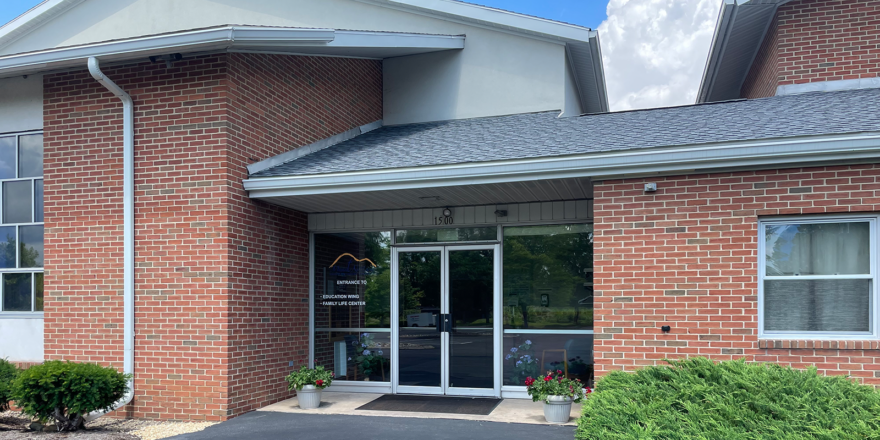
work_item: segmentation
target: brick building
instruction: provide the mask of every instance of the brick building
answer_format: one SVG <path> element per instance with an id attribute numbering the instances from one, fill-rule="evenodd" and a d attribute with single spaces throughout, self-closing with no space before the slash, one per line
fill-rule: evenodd
<path id="1" fill-rule="evenodd" d="M 696 106 L 608 113 L 598 36 L 593 30 L 454 1 L 394 0 L 256 0 L 243 7 L 201 2 L 50 0 L 0 29 L 0 232 L 6 233 L 0 294 L 0 356 L 22 363 L 56 359 L 96 362 L 134 372 L 132 397 L 119 410 L 131 417 L 223 420 L 291 396 L 282 377 L 300 365 L 324 365 L 338 373 L 331 391 L 525 397 L 522 379 L 550 367 L 589 381 L 612 369 L 629 369 L 691 355 L 818 366 L 825 374 L 849 374 L 873 384 L 880 347 L 878 280 L 880 164 L 880 2 L 866 0 L 724 1 Z"/>

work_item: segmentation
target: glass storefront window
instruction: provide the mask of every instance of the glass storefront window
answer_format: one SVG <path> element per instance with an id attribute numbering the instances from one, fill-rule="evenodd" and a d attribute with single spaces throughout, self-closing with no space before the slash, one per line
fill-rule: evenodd
<path id="1" fill-rule="evenodd" d="M 593 335 L 587 334 L 566 334 L 562 333 L 540 334 L 505 333 L 503 340 L 503 349 L 502 353 L 504 377 L 503 384 L 523 386 L 527 377 L 535 378 L 550 371 L 562 370 L 569 379 L 579 379 L 586 385 L 591 385 L 593 377 Z"/>
<path id="2" fill-rule="evenodd" d="M 497 229 L 494 225 L 490 227 L 471 227 L 457 228 L 435 229 L 422 229 L 396 230 L 396 242 L 403 244 L 426 243 L 461 242 L 486 241 L 497 241 Z"/>
<path id="3" fill-rule="evenodd" d="M 315 329 L 347 329 L 390 328 L 391 299 L 390 294 L 390 232 L 364 232 L 353 233 L 315 234 L 314 239 Z"/>
<path id="4" fill-rule="evenodd" d="M 337 380 L 358 381 L 389 382 L 391 378 L 391 350 L 390 345 L 391 335 L 389 331 L 378 332 L 318 331 L 315 335 L 315 365 L 324 367 L 334 372 Z"/>
<path id="5" fill-rule="evenodd" d="M 504 228 L 503 256 L 503 285 L 504 329 L 529 329 L 552 330 L 593 329 L 593 258 L 592 225 L 585 224 L 517 227 Z"/>

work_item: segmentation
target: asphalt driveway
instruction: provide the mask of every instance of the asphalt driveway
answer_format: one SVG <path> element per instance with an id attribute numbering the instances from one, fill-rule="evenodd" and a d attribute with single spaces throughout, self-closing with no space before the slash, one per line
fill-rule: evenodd
<path id="1" fill-rule="evenodd" d="M 175 440 L 274 439 L 319 440 L 336 439 L 430 440 L 435 439 L 471 439 L 488 440 L 492 439 L 573 440 L 575 427 L 568 426 L 516 424 L 461 420 L 339 415 L 297 414 L 256 411 L 210 427 L 200 432 L 171 437 Z"/>

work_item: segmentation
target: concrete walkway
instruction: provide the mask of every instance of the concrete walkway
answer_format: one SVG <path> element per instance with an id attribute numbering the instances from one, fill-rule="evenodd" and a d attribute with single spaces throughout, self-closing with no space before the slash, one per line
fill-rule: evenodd
<path id="1" fill-rule="evenodd" d="M 228 440 L 252 439 L 268 440 L 283 439 L 312 440 L 348 439 L 417 440 L 459 439 L 500 440 L 572 440 L 574 436 L 574 426 L 502 423 L 470 420 L 445 420 L 437 418 L 410 418 L 324 414 L 287 413 L 268 411 L 255 411 L 208 428 L 200 432 L 171 437 L 176 440 Z"/>
<path id="2" fill-rule="evenodd" d="M 276 412 L 294 414 L 349 415 L 356 416 L 387 417 L 399 417 L 425 419 L 449 419 L 507 423 L 547 425 L 543 415 L 543 403 L 520 399 L 505 399 L 488 415 L 475 415 L 408 412 L 355 410 L 359 407 L 381 396 L 383 394 L 351 393 L 331 392 L 325 391 L 322 396 L 322 403 L 319 408 L 311 410 L 300 409 L 295 398 L 287 400 L 262 408 L 257 412 Z M 566 425 L 575 426 L 577 419 L 580 414 L 580 404 L 574 404 L 572 410 L 572 417 Z"/>

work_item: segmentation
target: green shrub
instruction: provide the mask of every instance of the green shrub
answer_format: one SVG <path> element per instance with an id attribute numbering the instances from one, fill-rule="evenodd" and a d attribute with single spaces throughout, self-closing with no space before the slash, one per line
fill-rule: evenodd
<path id="1" fill-rule="evenodd" d="M 54 420 L 60 431 L 70 431 L 83 427 L 83 417 L 93 411 L 111 409 L 113 404 L 124 396 L 127 390 L 128 376 L 111 367 L 106 368 L 95 364 L 58 361 L 47 361 L 42 364 L 34 366 L 20 373 L 13 385 L 13 396 L 16 403 L 24 413 L 43 420 Z"/>
<path id="2" fill-rule="evenodd" d="M 0 359 L 0 413 L 9 409 L 9 402 L 12 398 L 11 392 L 12 388 L 12 384 L 18 373 L 17 367 L 4 359 Z"/>
<path id="3" fill-rule="evenodd" d="M 818 375 L 816 370 L 796 370 L 771 364 L 759 364 L 734 361 L 714 363 L 702 357 L 680 361 L 669 361 L 670 366 L 646 368 L 633 373 L 613 372 L 601 379 L 594 392 L 584 404 L 576 435 L 576 439 L 722 439 L 729 440 L 752 439 L 880 439 L 880 394 L 871 387 L 857 384 L 844 377 L 826 377 Z"/>

